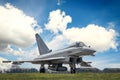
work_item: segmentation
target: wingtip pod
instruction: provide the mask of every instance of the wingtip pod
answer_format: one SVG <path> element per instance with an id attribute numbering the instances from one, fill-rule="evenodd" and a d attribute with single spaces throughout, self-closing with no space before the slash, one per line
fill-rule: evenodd
<path id="1" fill-rule="evenodd" d="M 11 63 L 11 61 L 2 61 L 2 63 Z"/>

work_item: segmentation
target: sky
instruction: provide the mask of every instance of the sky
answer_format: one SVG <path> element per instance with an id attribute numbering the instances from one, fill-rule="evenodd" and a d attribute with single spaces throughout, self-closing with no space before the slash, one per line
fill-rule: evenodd
<path id="1" fill-rule="evenodd" d="M 119 42 L 120 36 L 119 37 L 120 27 L 120 10 L 120 1 L 118 0 L 73 0 L 75 1 L 69 0 L 0 0 L 0 53 L 0 68 L 2 69 L 6 69 L 10 68 L 13 64 L 4 64 L 3 65 L 2 60 L 29 60 L 33 59 L 39 55 L 38 49 L 37 46 L 35 39 L 35 33 L 39 33 L 39 34 L 43 39 L 50 49 L 55 50 L 63 48 L 74 42 L 78 41 L 82 41 L 83 42 L 87 45 L 96 50 L 95 56 L 87 56 L 83 57 L 83 60 L 90 62 L 92 62 L 92 66 L 100 69 L 107 68 L 120 68 L 120 40 Z M 39 67 L 39 65 L 25 64 L 20 65 L 22 66 L 20 67 Z"/>

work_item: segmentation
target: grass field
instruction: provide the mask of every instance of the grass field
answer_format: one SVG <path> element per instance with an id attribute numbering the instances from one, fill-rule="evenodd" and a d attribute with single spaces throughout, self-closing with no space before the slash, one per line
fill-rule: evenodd
<path id="1" fill-rule="evenodd" d="M 85 73 L 71 74 L 52 74 L 44 73 L 46 74 L 36 73 L 9 73 L 7 74 L 0 74 L 0 80 L 120 80 L 120 73 Z"/>

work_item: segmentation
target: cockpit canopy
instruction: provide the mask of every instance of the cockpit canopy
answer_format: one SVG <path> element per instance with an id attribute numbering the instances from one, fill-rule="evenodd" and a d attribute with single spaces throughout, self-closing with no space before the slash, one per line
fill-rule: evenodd
<path id="1" fill-rule="evenodd" d="M 82 47 L 87 46 L 82 42 L 76 42 L 72 44 L 68 47 Z"/>

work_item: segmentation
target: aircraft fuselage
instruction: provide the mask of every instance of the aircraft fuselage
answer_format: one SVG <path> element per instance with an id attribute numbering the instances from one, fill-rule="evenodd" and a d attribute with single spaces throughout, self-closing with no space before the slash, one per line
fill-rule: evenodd
<path id="1" fill-rule="evenodd" d="M 70 48 L 66 48 L 59 50 L 54 51 L 43 55 L 41 55 L 33 60 L 37 60 L 38 62 L 39 58 L 41 61 L 41 59 L 45 59 L 54 57 L 58 58 L 56 57 L 65 57 L 65 59 L 61 60 L 57 60 L 52 62 L 52 61 L 50 62 L 55 63 L 53 62 L 58 63 L 58 62 L 61 63 L 69 63 L 69 60 L 67 60 L 71 57 L 76 57 L 77 58 L 87 55 L 94 55 L 92 54 L 96 51 L 88 47 L 72 47 Z"/>

